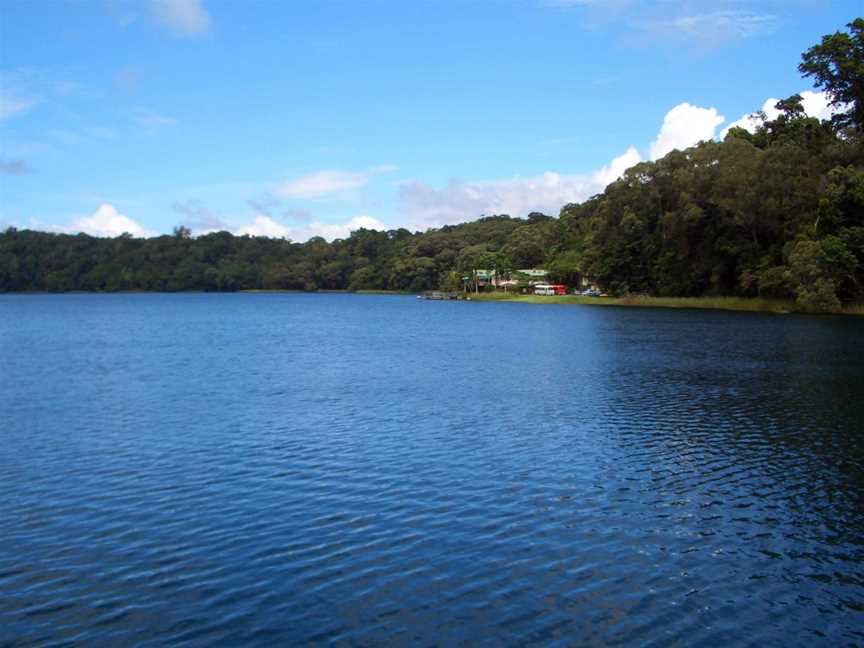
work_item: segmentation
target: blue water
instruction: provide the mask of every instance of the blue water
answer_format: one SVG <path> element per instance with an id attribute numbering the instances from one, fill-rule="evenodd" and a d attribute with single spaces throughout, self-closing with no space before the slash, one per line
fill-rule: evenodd
<path id="1" fill-rule="evenodd" d="M 711 312 L 417 301 L 410 297 L 331 295 L 19 295 L 0 297 L 0 645 L 363 645 L 543 645 L 831 646 L 864 644 L 864 318 L 774 316 Z"/>

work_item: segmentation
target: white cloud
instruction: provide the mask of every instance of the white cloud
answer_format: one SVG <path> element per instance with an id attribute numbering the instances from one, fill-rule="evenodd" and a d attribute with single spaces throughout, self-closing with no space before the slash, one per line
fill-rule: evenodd
<path id="1" fill-rule="evenodd" d="M 758 112 L 743 115 L 743 116 L 737 120 L 727 125 L 720 134 L 720 139 L 725 139 L 726 135 L 730 129 L 738 127 L 746 130 L 751 133 L 755 133 L 756 129 L 764 122 Z M 767 99 L 761 110 L 769 119 L 773 119 L 778 111 L 774 107 L 777 101 L 776 99 Z M 773 117 L 769 116 L 773 112 Z"/>
<path id="2" fill-rule="evenodd" d="M 439 189 L 420 181 L 414 181 L 400 186 L 398 196 L 400 213 L 403 219 L 407 219 L 409 229 L 419 230 L 473 220 L 483 215 L 506 214 L 513 216 L 524 216 L 534 211 L 555 215 L 564 203 L 582 201 L 596 191 L 596 187 L 589 176 L 565 175 L 550 171 L 539 176 L 529 177 L 518 177 L 502 180 L 468 182 L 458 179 L 451 179 L 446 186 Z"/>
<path id="3" fill-rule="evenodd" d="M 840 111 L 840 107 L 829 106 L 830 98 L 826 92 L 819 92 L 807 90 L 799 93 L 802 98 L 802 104 L 805 112 L 808 116 L 817 118 L 821 120 L 829 120 L 835 114 Z M 722 140 L 731 128 L 740 127 L 754 134 L 763 121 L 761 115 L 757 112 L 744 115 L 724 128 L 720 135 Z M 764 103 L 761 109 L 768 121 L 776 119 L 780 113 L 774 105 L 780 100 L 774 98 L 769 98 Z"/>
<path id="4" fill-rule="evenodd" d="M 839 107 L 829 105 L 830 98 L 827 92 L 815 92 L 810 90 L 801 92 L 802 102 L 805 111 L 808 116 L 815 117 L 821 120 L 828 120 L 841 110 Z"/>
<path id="5" fill-rule="evenodd" d="M 516 217 L 523 217 L 534 211 L 555 215 L 567 203 L 580 202 L 601 191 L 620 176 L 626 169 L 640 161 L 641 157 L 635 147 L 630 147 L 625 153 L 615 158 L 607 165 L 592 173 L 567 175 L 552 171 L 533 177 L 519 177 L 503 180 L 468 182 L 453 178 L 444 188 L 437 189 L 419 181 L 402 184 L 399 191 L 399 203 L 401 216 L 408 221 L 409 229 L 423 229 L 472 220 L 482 215 L 507 214 Z"/>
<path id="6" fill-rule="evenodd" d="M 642 161 L 641 156 L 635 147 L 630 146 L 625 153 L 615 158 L 608 164 L 592 175 L 595 182 L 601 189 L 621 177 L 626 170 Z"/>
<path id="7" fill-rule="evenodd" d="M 157 22 L 164 26 L 177 36 L 184 37 L 194 37 L 207 34 L 211 26 L 210 16 L 203 6 L 202 0 L 151 0 L 150 4 L 152 12 Z"/>
<path id="8" fill-rule="evenodd" d="M 725 121 L 725 117 L 719 114 L 715 108 L 702 108 L 685 102 L 677 105 L 667 112 L 660 130 L 656 138 L 650 147 L 650 159 L 655 160 L 675 149 L 683 149 L 693 146 L 701 141 L 714 139 L 716 128 Z"/>
<path id="9" fill-rule="evenodd" d="M 317 198 L 327 195 L 365 187 L 369 181 L 369 176 L 364 173 L 350 172 L 331 170 L 324 170 L 283 182 L 275 188 L 275 193 L 285 198 Z"/>
<path id="10" fill-rule="evenodd" d="M 348 237 L 352 231 L 363 228 L 381 230 L 387 230 L 386 225 L 377 219 L 367 215 L 359 215 L 344 223 L 331 223 L 313 222 L 301 227 L 288 227 L 279 223 L 267 216 L 259 213 L 255 218 L 253 222 L 235 229 L 235 233 L 239 235 L 264 236 L 278 238 L 287 238 L 294 241 L 302 242 L 316 236 L 331 240 Z"/>
<path id="11" fill-rule="evenodd" d="M 118 212 L 114 206 L 104 202 L 91 216 L 75 219 L 69 229 L 73 231 L 81 231 L 96 236 L 116 236 L 127 232 L 137 237 L 144 237 L 155 236 L 156 233 L 143 227 L 132 219 Z"/>
<path id="12" fill-rule="evenodd" d="M 806 90 L 801 93 L 801 102 L 804 106 L 804 111 L 811 117 L 816 117 L 822 120 L 830 119 L 842 109 L 838 106 L 833 106 L 829 105 L 831 98 L 827 92 L 815 92 L 811 90 Z"/>
<path id="13" fill-rule="evenodd" d="M 715 0 L 698 2 L 684 0 L 541 0 L 541 4 L 547 7 L 577 11 L 581 14 L 589 28 L 608 28 L 614 25 L 615 31 L 621 34 L 632 34 L 646 45 L 678 45 L 683 42 L 701 49 L 718 46 L 732 40 L 749 38 L 775 30 L 779 20 L 775 15 L 742 7 L 742 0 Z"/>
<path id="14" fill-rule="evenodd" d="M 345 223 L 328 223 L 314 222 L 301 228 L 292 228 L 293 233 L 292 238 L 298 241 L 303 241 L 315 236 L 320 236 L 328 240 L 333 240 L 339 238 L 347 238 L 351 232 L 361 228 L 379 230 L 386 230 L 387 226 L 379 220 L 373 217 L 366 215 L 359 215 L 351 219 Z"/>
<path id="15" fill-rule="evenodd" d="M 275 238 L 291 238 L 291 232 L 289 228 L 276 222 L 270 217 L 259 214 L 255 217 L 254 221 L 235 230 L 235 233 L 239 235 L 263 236 Z"/>
<path id="16" fill-rule="evenodd" d="M 380 165 L 369 169 L 363 172 L 356 172 L 333 170 L 324 170 L 296 178 L 288 180 L 275 187 L 274 193 L 285 198 L 319 198 L 365 187 L 375 175 L 396 171 L 398 167 L 391 165 Z"/>
<path id="17" fill-rule="evenodd" d="M 85 233 L 93 236 L 104 237 L 115 237 L 121 234 L 128 233 L 136 237 L 148 237 L 157 236 L 157 233 L 143 227 L 132 219 L 118 212 L 114 206 L 108 203 L 103 203 L 92 215 L 76 218 L 69 226 L 51 225 L 44 225 L 31 218 L 31 227 L 42 230 L 73 234 L 78 233 Z"/>
<path id="18" fill-rule="evenodd" d="M 651 23 L 646 24 L 646 28 L 660 32 L 680 36 L 704 46 L 716 44 L 730 40 L 747 38 L 773 29 L 777 21 L 776 16 L 769 14 L 760 14 L 738 9 L 730 9 L 699 13 L 684 13 Z"/>

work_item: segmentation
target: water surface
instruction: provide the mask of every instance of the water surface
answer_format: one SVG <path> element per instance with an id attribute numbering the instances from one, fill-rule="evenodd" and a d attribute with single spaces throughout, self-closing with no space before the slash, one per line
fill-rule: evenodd
<path id="1" fill-rule="evenodd" d="M 488 303 L 425 302 L 387 295 L 0 295 L 0 644 L 22 645 L 419 645 L 739 645 L 833 646 L 864 644 L 864 321 L 853 318 Z"/>

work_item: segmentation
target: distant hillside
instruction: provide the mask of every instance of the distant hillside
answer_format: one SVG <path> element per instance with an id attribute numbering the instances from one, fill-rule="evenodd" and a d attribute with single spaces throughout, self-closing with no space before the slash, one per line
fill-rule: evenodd
<path id="1" fill-rule="evenodd" d="M 581 204 L 564 205 L 558 218 L 533 213 L 525 219 L 495 216 L 424 232 L 357 230 L 348 239 L 327 242 L 319 238 L 303 243 L 218 232 L 193 238 L 184 227 L 173 235 L 140 240 L 127 236 L 109 239 L 10 229 L 0 234 L 0 291 L 139 290 L 152 291 L 270 289 L 380 289 L 417 291 L 439 287 L 458 288 L 461 276 L 476 269 L 548 268 L 554 281 L 571 282 L 584 275 L 612 294 L 645 293 L 663 296 L 723 295 L 793 298 L 806 307 L 833 309 L 842 301 L 864 299 L 864 96 L 864 20 L 856 19 L 846 31 L 830 35 L 805 53 L 799 69 L 832 95 L 840 112 L 829 122 L 807 117 L 798 94 L 776 104 L 780 115 L 752 132 L 733 127 L 722 142 L 707 142 L 631 168 L 601 194 Z"/>

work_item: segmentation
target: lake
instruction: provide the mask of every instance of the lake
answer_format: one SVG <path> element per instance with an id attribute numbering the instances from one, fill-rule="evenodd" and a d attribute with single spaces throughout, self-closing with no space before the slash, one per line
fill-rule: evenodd
<path id="1" fill-rule="evenodd" d="M 831 646 L 864 644 L 864 319 L 601 307 L 418 301 L 414 297 L 305 294 L 0 295 L 0 645 L 482 645 Z"/>

